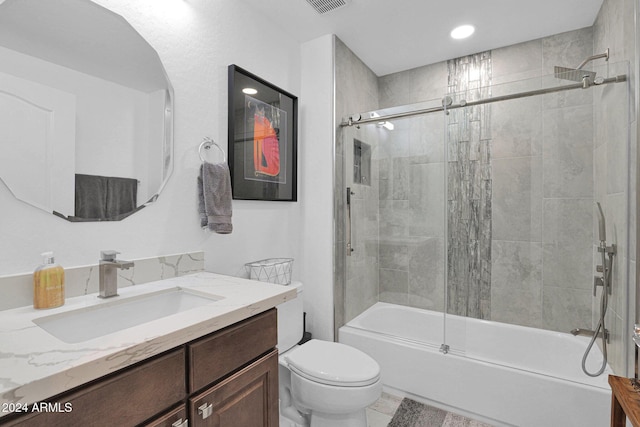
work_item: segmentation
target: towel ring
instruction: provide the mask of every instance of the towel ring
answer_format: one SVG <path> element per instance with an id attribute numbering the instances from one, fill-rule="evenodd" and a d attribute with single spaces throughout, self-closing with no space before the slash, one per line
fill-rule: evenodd
<path id="1" fill-rule="evenodd" d="M 206 162 L 205 161 L 203 154 L 203 148 L 208 150 L 213 146 L 215 146 L 222 154 L 223 158 L 223 162 L 226 162 L 226 155 L 223 149 L 214 141 L 210 138 L 209 137 L 205 137 L 199 146 L 198 151 L 199 152 L 199 156 L 202 162 Z"/>

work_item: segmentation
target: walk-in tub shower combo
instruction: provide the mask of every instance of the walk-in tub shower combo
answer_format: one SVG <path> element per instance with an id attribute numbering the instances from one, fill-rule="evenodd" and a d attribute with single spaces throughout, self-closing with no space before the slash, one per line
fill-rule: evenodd
<path id="1" fill-rule="evenodd" d="M 390 102 L 403 97 L 385 91 L 387 99 L 377 111 L 347 115 L 339 133 L 344 154 L 339 224 L 345 224 L 336 241 L 344 246 L 344 280 L 339 309 L 339 340 L 367 352 L 380 363 L 384 385 L 392 391 L 496 425 L 537 426 L 600 426 L 608 424 L 610 397 L 606 374 L 627 372 L 630 335 L 627 329 L 629 225 L 629 104 L 628 63 L 608 61 L 608 52 L 591 56 L 576 68 L 556 67 L 553 74 L 523 79 L 492 75 L 491 51 L 447 61 L 445 89 L 429 101 L 397 106 Z M 392 86 L 397 88 L 402 76 L 396 76 Z"/>

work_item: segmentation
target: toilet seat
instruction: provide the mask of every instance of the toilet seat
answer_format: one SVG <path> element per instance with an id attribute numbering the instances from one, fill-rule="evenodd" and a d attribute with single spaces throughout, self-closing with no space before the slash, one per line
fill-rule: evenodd
<path id="1" fill-rule="evenodd" d="M 359 387 L 371 385 L 380 379 L 380 368 L 376 361 L 361 351 L 343 344 L 313 339 L 289 352 L 285 355 L 285 359 L 291 371 L 311 381 L 327 385 L 346 387 Z"/>

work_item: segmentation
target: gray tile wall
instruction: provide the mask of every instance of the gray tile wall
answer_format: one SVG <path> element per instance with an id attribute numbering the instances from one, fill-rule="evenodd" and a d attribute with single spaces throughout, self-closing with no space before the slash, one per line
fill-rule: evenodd
<path id="1" fill-rule="evenodd" d="M 592 298 L 589 292 L 594 272 L 592 264 L 593 166 L 593 94 L 589 91 L 571 91 L 537 97 L 517 99 L 495 104 L 492 117 L 493 145 L 494 218 L 492 247 L 494 271 L 492 277 L 492 320 L 565 332 L 577 327 L 590 328 Z M 569 67 L 575 66 L 592 53 L 592 28 L 586 28 L 493 51 L 494 89 L 498 94 L 535 89 L 552 84 L 564 84 L 549 78 L 528 78 L 534 76 L 553 74 L 554 65 Z M 514 76 L 525 79 L 513 84 Z"/>
<path id="2" fill-rule="evenodd" d="M 562 331 L 591 326 L 591 301 L 589 290 L 592 282 L 593 214 L 593 93 L 587 90 L 539 97 L 527 98 L 492 104 L 490 128 L 486 126 L 478 140 L 492 140 L 485 150 L 492 157 L 484 179 L 490 179 L 493 185 L 486 203 L 493 221 L 481 222 L 493 228 L 484 232 L 491 239 L 485 267 L 474 270 L 489 274 L 491 286 L 478 286 L 462 290 L 451 267 L 448 279 L 451 305 L 466 305 L 468 314 L 469 297 L 476 298 L 475 307 L 485 306 L 486 313 L 472 315 L 510 323 Z M 550 82 L 529 78 L 553 72 L 553 65 L 570 66 L 591 55 L 593 29 L 587 28 L 492 51 L 492 66 L 488 73 L 494 84 L 491 88 L 494 96 L 538 88 Z M 379 78 L 381 106 L 414 101 L 420 97 L 436 94 L 434 80 L 443 77 L 441 64 Z M 382 184 L 380 222 L 391 232 L 401 229 L 402 221 L 397 217 L 403 210 L 401 201 L 403 176 L 388 174 L 389 181 Z M 408 280 L 408 275 L 392 274 L 381 266 L 380 278 L 381 300 L 396 301 L 415 301 L 411 294 L 401 295 L 408 287 L 394 282 Z M 458 265 L 460 272 L 472 271 L 461 259 L 467 258 L 476 245 L 449 245 L 453 253 L 450 266 Z M 413 206 L 425 205 L 417 195 L 434 190 L 412 188 Z M 474 235 L 466 225 L 452 242 L 464 243 L 465 235 Z M 425 89 L 424 93 L 409 92 L 401 87 L 402 83 Z M 382 201 L 394 187 L 394 204 L 383 205 Z M 430 179 L 427 188 L 442 188 L 442 181 Z M 452 111 L 447 121 L 454 124 L 459 120 Z M 473 134 L 473 126 L 461 128 L 464 134 Z M 426 78 L 431 84 L 417 84 L 416 78 Z M 398 163 L 407 159 L 386 162 L 407 171 Z M 573 233 L 560 233 L 566 226 L 572 226 Z M 449 187 L 456 188 L 458 180 L 450 178 Z M 455 159 L 458 150 L 449 150 L 450 159 Z M 459 125 L 449 136 L 460 133 Z M 461 171 L 450 164 L 450 172 Z M 449 220 L 449 228 L 453 229 L 456 222 Z M 475 117 L 488 113 L 477 111 Z M 396 272 L 409 270 L 395 267 Z M 475 263 L 479 267 L 482 261 L 478 258 Z M 483 188 L 476 180 L 475 187 Z M 436 228 L 443 225 L 431 222 Z"/>

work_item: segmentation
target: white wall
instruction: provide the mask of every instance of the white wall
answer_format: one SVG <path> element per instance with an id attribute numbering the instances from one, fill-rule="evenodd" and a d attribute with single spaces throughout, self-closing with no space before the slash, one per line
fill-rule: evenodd
<path id="1" fill-rule="evenodd" d="M 333 340 L 333 188 L 334 88 L 333 75 L 334 35 L 328 35 L 302 44 L 302 81 L 301 94 L 308 102 L 301 108 L 300 121 L 300 138 L 304 143 L 300 145 L 300 190 L 303 197 L 301 201 L 302 215 L 302 228 L 303 270 L 305 284 L 304 293 L 305 310 L 307 314 L 307 329 L 311 330 L 315 338 Z"/>
<path id="2" fill-rule="evenodd" d="M 200 230 L 197 212 L 196 179 L 200 162 L 197 151 L 198 145 L 205 135 L 213 138 L 225 148 L 227 141 L 227 66 L 233 62 L 294 94 L 300 94 L 300 46 L 278 27 L 265 22 L 264 17 L 236 0 L 140 0 L 133 2 L 126 0 L 97 0 L 96 2 L 125 17 L 159 53 L 175 91 L 175 170 L 157 203 L 120 222 L 100 223 L 69 223 L 14 199 L 4 186 L 0 184 L 0 276 L 32 271 L 40 261 L 40 253 L 47 250 L 55 250 L 57 260 L 66 267 L 96 264 L 101 249 L 112 248 L 121 251 L 123 259 L 205 250 L 207 269 L 233 274 L 239 271 L 244 262 L 267 256 L 291 256 L 298 259 L 300 251 L 300 203 L 252 202 L 234 202 L 234 233 L 225 237 Z"/>

